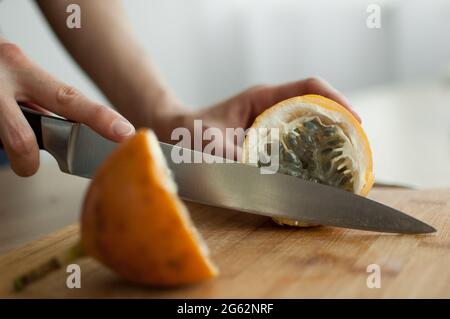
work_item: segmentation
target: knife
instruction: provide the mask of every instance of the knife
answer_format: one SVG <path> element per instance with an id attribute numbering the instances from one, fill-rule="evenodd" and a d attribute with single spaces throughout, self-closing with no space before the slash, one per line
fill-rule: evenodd
<path id="1" fill-rule="evenodd" d="M 159 142 L 177 184 L 179 196 L 186 200 L 213 206 L 227 208 L 260 215 L 293 219 L 308 223 L 379 232 L 413 234 L 436 232 L 433 227 L 400 211 L 374 201 L 337 188 L 307 181 L 284 174 L 261 174 L 258 167 L 236 162 L 207 164 L 213 162 L 214 155 L 201 154 L 202 158 L 209 157 L 208 163 L 174 163 L 171 156 L 172 152 L 188 152 L 192 160 L 197 152 L 177 146 Z M 100 164 L 115 148 L 117 144 L 104 138 L 85 125 L 57 117 L 49 116 L 21 107 L 24 114 L 35 133 L 40 148 L 50 153 L 56 160 L 61 171 L 74 175 L 91 178 Z"/>

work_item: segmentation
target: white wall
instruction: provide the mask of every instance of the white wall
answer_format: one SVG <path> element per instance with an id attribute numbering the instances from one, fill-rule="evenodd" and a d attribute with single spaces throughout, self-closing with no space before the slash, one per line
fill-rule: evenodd
<path id="1" fill-rule="evenodd" d="M 194 105 L 204 105 L 232 94 L 250 85 L 265 82 L 281 82 L 316 75 L 322 76 L 346 92 L 368 86 L 394 80 L 412 77 L 432 77 L 443 73 L 450 60 L 450 1 L 440 0 L 369 1 L 357 0 L 338 1 L 328 0 L 222 0 L 125 0 L 126 8 L 138 35 L 177 93 L 188 103 Z M 5 36 L 19 45 L 49 71 L 65 81 L 73 84 L 94 98 L 102 99 L 98 91 L 72 62 L 50 32 L 32 1 L 28 0 L 4 0 L 0 4 L 0 28 Z M 365 24 L 367 3 L 380 3 L 382 7 L 382 28 L 378 30 L 368 29 Z"/>

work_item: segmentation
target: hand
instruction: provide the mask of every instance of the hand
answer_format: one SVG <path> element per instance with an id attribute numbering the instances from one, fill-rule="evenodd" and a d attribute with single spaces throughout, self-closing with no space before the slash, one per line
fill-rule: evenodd
<path id="1" fill-rule="evenodd" d="M 361 121 L 358 115 L 351 109 L 350 105 L 344 96 L 326 82 L 317 78 L 309 78 L 307 79 L 285 84 L 274 86 L 262 85 L 251 88 L 225 101 L 219 103 L 211 107 L 196 112 L 192 112 L 172 117 L 162 134 L 162 139 L 170 143 L 174 143 L 174 141 L 170 141 L 170 133 L 167 129 L 173 129 L 177 127 L 186 127 L 192 132 L 191 135 L 193 137 L 194 120 L 202 120 L 203 128 L 203 132 L 208 128 L 216 127 L 222 131 L 224 137 L 227 138 L 224 133 L 226 128 L 241 128 L 245 130 L 251 126 L 257 116 L 270 107 L 281 101 L 291 97 L 309 94 L 318 94 L 329 98 L 339 103 L 348 109 L 355 117 L 359 121 Z M 235 152 L 231 155 L 236 159 L 240 159 L 241 147 L 243 141 L 234 138 L 231 141 L 228 136 L 228 140 L 221 142 L 224 147 L 228 145 L 233 145 Z M 223 149 L 220 155 L 227 155 L 226 149 Z M 188 141 L 191 147 L 194 145 L 192 140 Z M 203 146 L 210 141 L 203 141 Z M 184 144 L 185 148 L 190 146 Z"/>
<path id="2" fill-rule="evenodd" d="M 33 109 L 45 113 L 53 113 L 78 122 L 86 124 L 105 137 L 118 142 L 134 133 L 134 127 L 117 112 L 90 100 L 75 89 L 57 80 L 34 63 L 15 45 L 0 38 L 0 139 L 6 151 L 13 170 L 20 176 L 29 176 L 35 173 L 39 166 L 39 151 L 35 136 L 19 107 L 17 102 L 22 102 Z"/>

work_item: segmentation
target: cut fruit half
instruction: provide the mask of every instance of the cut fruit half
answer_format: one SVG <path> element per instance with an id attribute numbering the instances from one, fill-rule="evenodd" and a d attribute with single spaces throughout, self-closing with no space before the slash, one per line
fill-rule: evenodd
<path id="1" fill-rule="evenodd" d="M 261 161 L 262 154 L 270 152 L 272 143 L 277 143 L 279 147 L 279 173 L 283 173 L 310 181 L 344 189 L 363 196 L 367 195 L 373 185 L 374 179 L 372 171 L 372 154 L 367 137 L 360 124 L 348 110 L 336 102 L 318 95 L 306 95 L 288 99 L 277 104 L 258 116 L 251 127 L 256 133 L 256 139 L 251 142 L 247 136 L 243 146 L 243 162 L 264 166 L 265 161 Z M 275 222 L 296 226 L 311 226 L 300 221 L 276 218 Z M 270 130 L 260 130 L 263 129 L 277 128 L 279 133 L 273 141 L 268 135 Z"/>
<path id="2" fill-rule="evenodd" d="M 207 247 L 194 227 L 187 209 L 176 193 L 176 185 L 172 178 L 156 137 L 151 130 L 140 130 L 137 134 L 119 146 L 98 170 L 87 192 L 84 203 L 81 222 L 82 244 L 85 253 L 97 259 L 123 277 L 131 281 L 156 286 L 173 286 L 194 283 L 216 276 L 218 271 L 209 259 Z"/>

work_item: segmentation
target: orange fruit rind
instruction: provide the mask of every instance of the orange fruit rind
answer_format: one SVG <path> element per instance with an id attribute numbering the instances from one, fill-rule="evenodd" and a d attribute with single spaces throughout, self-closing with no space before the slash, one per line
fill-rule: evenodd
<path id="1" fill-rule="evenodd" d="M 131 281 L 152 286 L 168 287 L 196 283 L 216 276 L 219 272 L 210 259 L 207 247 L 191 221 L 188 210 L 178 197 L 176 187 L 156 137 L 151 130 L 140 130 L 134 136 L 118 146 L 116 150 L 107 158 L 98 170 L 90 185 L 85 197 L 81 221 L 82 244 L 84 251 L 114 271 L 122 277 Z"/>
<path id="2" fill-rule="evenodd" d="M 334 101 L 319 95 L 306 95 L 291 98 L 280 102 L 265 111 L 257 117 L 251 127 L 257 135 L 257 142 L 250 142 L 248 135 L 244 142 L 242 157 L 242 161 L 254 165 L 261 165 L 255 159 L 259 158 L 260 151 L 265 146 L 261 144 L 268 140 L 261 134 L 267 134 L 267 130 L 258 130 L 261 129 L 278 128 L 280 133 L 277 141 L 280 145 L 280 172 L 317 182 L 342 188 L 365 197 L 369 192 L 374 182 L 372 154 L 368 139 L 361 125 L 351 113 L 346 108 Z M 275 222 L 296 226 L 312 226 L 301 222 L 277 218 Z M 294 165 L 289 164 L 287 160 L 283 163 L 283 154 L 289 154 L 285 158 L 293 159 Z M 341 185 L 335 181 L 343 180 L 347 183 Z M 323 168 L 332 168 L 331 173 Z M 330 146 L 333 140 L 336 145 Z M 332 158 L 329 154 L 337 155 Z"/>

